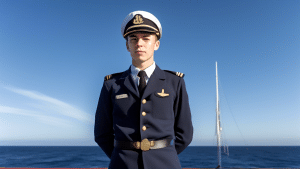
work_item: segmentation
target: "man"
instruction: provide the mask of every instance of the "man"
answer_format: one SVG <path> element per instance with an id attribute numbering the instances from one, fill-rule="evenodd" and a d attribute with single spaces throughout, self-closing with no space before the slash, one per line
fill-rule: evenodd
<path id="1" fill-rule="evenodd" d="M 106 76 L 104 82 L 101 92 L 96 112 L 95 123 L 95 140 L 102 149 L 111 160 L 109 168 L 114 169 L 182 169 L 177 154 L 181 153 L 192 141 L 193 129 L 191 120 L 191 116 L 187 93 L 182 73 L 169 71 L 160 69 L 154 61 L 154 51 L 159 48 L 162 32 L 161 25 L 157 18 L 148 12 L 142 11 L 136 11 L 129 14 L 123 21 L 121 31 L 123 36 L 126 40 L 126 46 L 132 58 L 132 64 L 129 69 L 123 72 Z"/>

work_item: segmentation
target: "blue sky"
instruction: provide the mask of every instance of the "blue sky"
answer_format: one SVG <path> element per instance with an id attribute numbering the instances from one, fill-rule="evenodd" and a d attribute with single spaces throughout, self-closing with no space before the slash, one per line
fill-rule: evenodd
<path id="1" fill-rule="evenodd" d="M 189 97 L 194 129 L 194 138 L 191 145 L 216 145 L 215 122 L 216 89 L 215 84 L 215 62 L 218 61 L 220 86 L 220 103 L 224 142 L 230 145 L 300 145 L 300 70 L 299 66 L 300 44 L 300 0 L 235 1 L 231 0 L 167 1 L 150 1 L 146 2 L 134 1 L 39 1 L 35 0 L 21 1 L 0 0 L 0 145 L 96 145 L 93 139 L 94 116 L 100 92 L 105 75 L 123 71 L 129 68 L 132 60 L 120 32 L 122 20 L 131 12 L 137 10 L 145 10 L 155 15 L 162 24 L 161 48 L 153 54 L 155 61 L 160 68 L 185 73 L 185 80 Z"/>

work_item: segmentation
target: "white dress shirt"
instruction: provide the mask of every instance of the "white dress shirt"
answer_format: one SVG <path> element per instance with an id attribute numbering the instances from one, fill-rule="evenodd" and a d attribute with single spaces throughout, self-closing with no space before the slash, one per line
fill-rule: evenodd
<path id="1" fill-rule="evenodd" d="M 131 65 L 131 76 L 133 80 L 137 87 L 139 86 L 139 79 L 141 79 L 137 76 L 140 70 L 140 69 L 136 67 L 133 65 Z M 145 71 L 147 76 L 145 77 L 146 81 L 146 85 L 148 83 L 149 79 L 154 71 L 156 67 L 156 65 L 154 61 L 153 64 L 145 69 L 144 71 Z"/>

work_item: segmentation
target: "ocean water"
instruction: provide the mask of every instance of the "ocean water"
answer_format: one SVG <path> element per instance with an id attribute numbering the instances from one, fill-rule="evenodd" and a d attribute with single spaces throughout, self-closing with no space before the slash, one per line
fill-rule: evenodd
<path id="1" fill-rule="evenodd" d="M 47 168 L 95 168 L 108 167 L 109 161 L 104 152 L 99 147 L 93 146 L 0 146 L 0 167 L 24 167 Z M 231 146 L 229 149 L 229 156 L 223 153 L 222 156 L 222 167 L 231 168 L 300 168 L 300 146 Z M 180 162 L 183 168 L 213 168 L 217 167 L 217 147 L 211 146 L 190 146 L 179 155 Z"/>

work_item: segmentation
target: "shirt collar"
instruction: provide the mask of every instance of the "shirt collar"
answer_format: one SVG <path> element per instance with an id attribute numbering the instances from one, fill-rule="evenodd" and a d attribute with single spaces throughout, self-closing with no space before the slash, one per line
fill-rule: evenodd
<path id="1" fill-rule="evenodd" d="M 156 65 L 154 61 L 153 64 L 145 69 L 144 71 L 146 72 L 148 78 L 150 78 L 154 71 L 156 67 Z M 137 77 L 137 76 L 139 72 L 141 70 L 133 65 L 131 65 L 131 74 L 133 77 Z"/>

